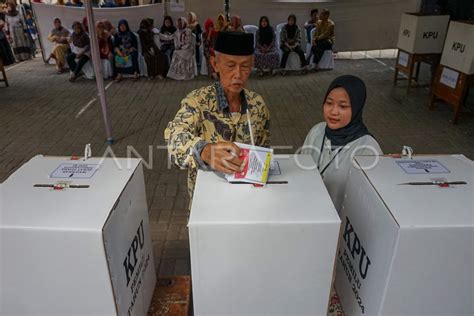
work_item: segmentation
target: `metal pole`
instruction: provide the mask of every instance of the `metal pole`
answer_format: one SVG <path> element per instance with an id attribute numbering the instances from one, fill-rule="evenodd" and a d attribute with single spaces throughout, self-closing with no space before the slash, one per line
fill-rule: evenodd
<path id="1" fill-rule="evenodd" d="M 224 3 L 224 8 L 226 20 L 228 23 L 230 20 L 230 0 L 225 0 Z"/>
<path id="2" fill-rule="evenodd" d="M 86 14 L 88 21 L 89 32 L 91 47 L 91 56 L 95 73 L 96 80 L 98 92 L 99 97 L 107 136 L 107 143 L 111 145 L 115 141 L 113 141 L 111 124 L 110 119 L 108 112 L 108 106 L 106 94 L 104 86 L 102 68 L 99 49 L 98 44 L 98 40 L 96 32 L 94 19 L 91 2 L 92 0 L 84 0 Z"/>

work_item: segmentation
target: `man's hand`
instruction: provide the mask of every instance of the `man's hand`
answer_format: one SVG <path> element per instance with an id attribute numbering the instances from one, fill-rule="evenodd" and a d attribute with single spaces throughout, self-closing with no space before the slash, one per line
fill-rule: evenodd
<path id="1" fill-rule="evenodd" d="M 237 158 L 241 155 L 240 148 L 232 142 L 217 142 L 219 143 L 209 144 L 205 146 L 201 153 L 201 159 L 214 170 L 227 174 L 231 174 L 241 172 L 244 166 L 244 160 Z"/>

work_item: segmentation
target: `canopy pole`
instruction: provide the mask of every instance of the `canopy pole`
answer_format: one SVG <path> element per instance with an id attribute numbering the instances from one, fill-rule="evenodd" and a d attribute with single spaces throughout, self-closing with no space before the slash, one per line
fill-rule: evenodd
<path id="1" fill-rule="evenodd" d="M 91 2 L 91 0 L 84 0 L 86 14 L 88 22 L 89 32 L 91 47 L 91 56 L 93 64 L 97 86 L 98 94 L 101 106 L 103 118 L 104 120 L 107 138 L 107 143 L 110 145 L 114 143 L 112 135 L 112 129 L 109 115 L 108 110 L 108 104 L 105 90 L 103 77 L 102 66 L 100 56 L 100 51 L 98 45 L 98 41 Z"/>

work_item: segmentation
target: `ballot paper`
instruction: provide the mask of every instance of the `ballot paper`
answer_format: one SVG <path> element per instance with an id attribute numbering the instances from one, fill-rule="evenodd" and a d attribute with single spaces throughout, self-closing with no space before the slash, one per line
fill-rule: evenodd
<path id="1" fill-rule="evenodd" d="M 265 184 L 267 181 L 273 157 L 273 149 L 255 146 L 248 145 L 240 143 L 234 143 L 241 148 L 241 154 L 240 158 L 244 160 L 245 164 L 242 172 L 226 176 L 226 179 L 230 182 L 242 182 L 260 184 Z"/>

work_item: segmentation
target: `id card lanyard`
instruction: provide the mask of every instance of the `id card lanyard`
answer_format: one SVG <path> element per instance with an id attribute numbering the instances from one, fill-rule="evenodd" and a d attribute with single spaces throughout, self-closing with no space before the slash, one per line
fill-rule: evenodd
<path id="1" fill-rule="evenodd" d="M 320 150 L 320 155 L 319 155 L 317 167 L 322 177 L 324 178 L 324 173 L 327 169 L 333 162 L 337 156 L 344 148 L 344 146 L 339 147 L 337 150 L 337 151 L 334 156 L 325 167 L 321 170 L 320 163 L 321 165 L 321 158 L 323 154 L 324 146 L 326 138 L 326 134 L 324 134 L 324 135 Z"/>

